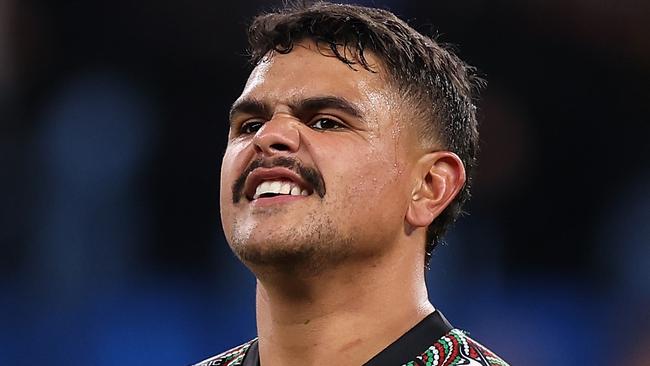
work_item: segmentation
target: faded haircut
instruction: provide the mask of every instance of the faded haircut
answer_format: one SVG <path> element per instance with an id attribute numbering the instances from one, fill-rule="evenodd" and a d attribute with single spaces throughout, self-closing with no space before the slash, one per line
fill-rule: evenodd
<path id="1" fill-rule="evenodd" d="M 290 53 L 297 42 L 309 39 L 330 50 L 332 55 L 352 68 L 359 65 L 372 72 L 378 71 L 366 61 L 365 52 L 370 50 L 382 63 L 387 73 L 387 81 L 413 110 L 413 119 L 421 130 L 420 136 L 424 146 L 441 148 L 456 153 L 464 164 L 467 179 L 465 185 L 449 206 L 437 217 L 427 229 L 425 263 L 427 267 L 432 253 L 448 229 L 463 212 L 462 207 L 469 198 L 473 174 L 477 162 L 478 146 L 478 133 L 475 102 L 477 92 L 485 82 L 478 77 L 475 69 L 460 59 L 450 47 L 420 33 L 388 10 L 354 5 L 301 1 L 284 4 L 283 8 L 259 15 L 254 18 L 248 30 L 250 60 L 254 66 L 275 52 L 283 54 Z"/>

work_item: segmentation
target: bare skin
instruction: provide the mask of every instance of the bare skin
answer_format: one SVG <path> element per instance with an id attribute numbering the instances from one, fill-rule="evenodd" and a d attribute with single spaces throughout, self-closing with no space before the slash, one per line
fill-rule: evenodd
<path id="1" fill-rule="evenodd" d="M 386 84 L 380 66 L 377 74 L 358 67 L 356 72 L 335 58 L 322 55 L 312 42 L 302 42 L 286 55 L 274 55 L 254 70 L 241 96 L 232 108 L 229 144 L 222 163 L 221 213 L 225 234 L 233 250 L 257 277 L 257 321 L 261 365 L 266 366 L 327 365 L 358 366 L 369 360 L 434 310 L 428 299 L 423 272 L 426 228 L 452 200 L 465 183 L 464 167 L 456 155 L 419 142 L 418 131 L 409 119 L 408 108 Z M 251 198 L 255 190 L 248 180 L 239 194 L 235 183 L 254 159 L 272 161 L 280 157 L 295 160 L 317 171 L 325 187 L 321 194 L 304 182 L 279 170 L 266 170 L 265 179 L 295 180 L 309 195 Z M 322 96 L 343 100 L 353 108 L 346 108 Z M 316 108 L 302 108 L 315 99 L 321 101 Z M 370 53 L 366 56 L 371 63 L 379 64 Z"/>
<path id="2" fill-rule="evenodd" d="M 375 266 L 360 270 L 352 268 L 342 268 L 310 280 L 297 282 L 289 279 L 274 281 L 257 282 L 257 321 L 260 340 L 260 355 L 263 365 L 361 365 L 399 337 L 434 310 L 428 300 L 421 267 L 412 266 L 410 270 L 403 270 L 410 266 L 410 259 L 395 260 L 391 259 L 378 261 Z M 288 292 L 285 285 L 293 281 L 295 288 Z"/>

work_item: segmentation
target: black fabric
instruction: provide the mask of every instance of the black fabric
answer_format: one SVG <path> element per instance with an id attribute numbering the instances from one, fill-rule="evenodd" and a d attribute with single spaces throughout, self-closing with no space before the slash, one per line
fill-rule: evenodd
<path id="1" fill-rule="evenodd" d="M 256 340 L 252 342 L 250 347 L 247 352 L 245 357 L 242 363 L 242 366 L 260 366 L 259 355 L 258 342 L 257 338 Z"/>
<path id="2" fill-rule="evenodd" d="M 390 345 L 362 366 L 392 366 L 401 365 L 414 359 L 421 354 L 439 339 L 453 329 L 442 313 L 437 310 L 425 317 L 425 318 Z M 251 345 L 243 361 L 242 366 L 260 366 L 259 357 L 258 341 L 256 340 Z"/>
<path id="3" fill-rule="evenodd" d="M 453 328 L 442 314 L 436 310 L 425 318 L 394 342 L 366 363 L 363 366 L 398 366 L 414 359 L 421 354 L 439 339 L 453 329 Z"/>

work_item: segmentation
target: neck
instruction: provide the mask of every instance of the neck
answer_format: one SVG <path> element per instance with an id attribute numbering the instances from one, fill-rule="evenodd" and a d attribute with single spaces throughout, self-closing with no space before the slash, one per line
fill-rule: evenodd
<path id="1" fill-rule="evenodd" d="M 428 299 L 422 264 L 414 265 L 412 257 L 398 254 L 397 259 L 375 258 L 372 263 L 359 263 L 342 265 L 309 277 L 290 275 L 264 276 L 257 284 L 257 321 L 259 340 L 260 360 L 264 366 L 318 365 L 331 364 L 344 366 L 361 365 L 392 343 L 434 310 Z"/>

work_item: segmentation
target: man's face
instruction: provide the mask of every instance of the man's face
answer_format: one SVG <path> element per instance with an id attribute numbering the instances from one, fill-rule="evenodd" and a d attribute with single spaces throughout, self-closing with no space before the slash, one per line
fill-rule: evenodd
<path id="1" fill-rule="evenodd" d="M 372 73 L 357 65 L 355 71 L 334 57 L 324 56 L 311 41 L 296 45 L 288 55 L 276 54 L 256 67 L 251 74 L 242 94 L 233 105 L 228 145 L 223 159 L 221 177 L 221 214 L 225 234 L 234 252 L 249 265 L 305 265 L 316 271 L 328 265 L 377 256 L 394 248 L 391 244 L 404 232 L 404 217 L 412 190 L 412 165 L 416 158 L 416 139 L 407 118 L 403 113 L 406 109 L 382 78 L 383 70 Z M 367 54 L 368 63 L 378 65 L 372 54 Z"/>

